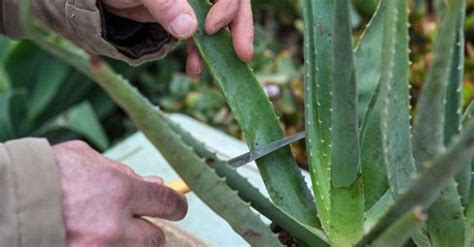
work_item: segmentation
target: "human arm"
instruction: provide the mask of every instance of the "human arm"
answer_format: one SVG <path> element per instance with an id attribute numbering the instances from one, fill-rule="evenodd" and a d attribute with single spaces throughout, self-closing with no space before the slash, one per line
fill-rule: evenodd
<path id="1" fill-rule="evenodd" d="M 125 166 L 107 159 L 82 142 L 69 142 L 52 147 L 43 139 L 28 138 L 0 144 L 0 216 L 0 246 L 36 247 L 63 246 L 73 247 L 78 246 L 164 246 L 164 237 L 162 231 L 141 217 L 146 216 L 157 217 L 172 220 L 182 219 L 187 210 L 185 197 L 164 186 L 159 178 L 153 177 L 142 178 Z"/>
<path id="2" fill-rule="evenodd" d="M 36 17 L 43 21 L 46 25 L 68 38 L 89 52 L 107 56 L 122 60 L 134 65 L 158 59 L 164 56 L 176 46 L 177 40 L 190 38 L 197 31 L 197 22 L 194 12 L 186 0 L 79 0 L 57 0 L 53 1 L 43 0 L 33 0 L 33 11 Z M 250 0 L 216 0 L 206 20 L 205 29 L 210 35 L 229 25 L 231 29 L 233 43 L 236 53 L 243 61 L 248 62 L 253 58 L 253 40 L 254 36 L 253 19 Z M 21 39 L 27 38 L 21 27 L 19 17 L 19 0 L 0 0 L 0 32 L 14 38 Z M 203 66 L 196 49 L 190 45 L 187 67 L 187 73 L 194 77 L 201 73 Z"/>

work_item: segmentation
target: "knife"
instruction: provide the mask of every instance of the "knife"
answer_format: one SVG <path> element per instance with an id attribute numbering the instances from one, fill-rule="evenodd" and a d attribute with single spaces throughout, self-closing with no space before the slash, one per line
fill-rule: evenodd
<path id="1" fill-rule="evenodd" d="M 305 132 L 303 131 L 295 134 L 261 146 L 256 147 L 253 151 L 248 152 L 231 159 L 226 162 L 232 167 L 236 168 L 240 167 L 265 156 L 273 152 L 291 144 L 305 138 Z"/>
<path id="2" fill-rule="evenodd" d="M 257 147 L 251 151 L 230 159 L 226 162 L 232 167 L 237 168 L 245 165 L 249 163 L 257 160 L 271 153 L 289 145 L 300 140 L 304 139 L 306 135 L 305 131 L 297 133 L 267 144 L 262 145 Z M 180 179 L 165 185 L 181 193 L 185 194 L 191 191 L 184 181 Z"/>

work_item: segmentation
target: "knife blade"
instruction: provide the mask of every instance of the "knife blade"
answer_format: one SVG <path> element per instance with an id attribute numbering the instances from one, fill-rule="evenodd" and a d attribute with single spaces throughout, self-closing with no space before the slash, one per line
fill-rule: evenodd
<path id="1" fill-rule="evenodd" d="M 253 150 L 228 160 L 227 163 L 231 166 L 237 168 L 245 165 L 249 163 L 265 156 L 273 152 L 289 145 L 297 141 L 304 139 L 306 135 L 304 130 L 295 134 L 261 146 L 257 147 Z M 183 194 L 191 193 L 191 189 L 187 185 L 181 178 L 165 185 Z"/>
<path id="2" fill-rule="evenodd" d="M 306 137 L 305 130 L 292 135 L 264 145 L 257 147 L 253 150 L 233 158 L 227 161 L 228 164 L 233 167 L 236 168 L 240 167 L 249 163 L 265 156 L 273 152 L 291 144 L 302 139 Z"/>

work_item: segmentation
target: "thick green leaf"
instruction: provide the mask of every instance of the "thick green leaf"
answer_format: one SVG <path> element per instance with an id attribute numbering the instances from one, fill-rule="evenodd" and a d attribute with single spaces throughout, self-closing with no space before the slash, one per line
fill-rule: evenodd
<path id="1" fill-rule="evenodd" d="M 408 22 L 408 7 L 406 1 L 392 1 L 388 0 L 384 28 L 384 42 L 382 55 L 384 62 L 382 66 L 381 87 L 381 130 L 383 142 L 383 154 L 389 182 L 392 194 L 395 198 L 410 186 L 412 182 L 410 177 L 416 175 L 416 169 L 414 160 L 412 153 L 409 108 L 410 110 L 409 93 L 409 77 L 408 30 L 407 24 Z"/>
<path id="2" fill-rule="evenodd" d="M 25 127 L 30 130 L 35 128 L 39 118 L 43 118 L 45 110 L 57 94 L 64 83 L 67 75 L 70 71 L 69 67 L 62 61 L 53 57 L 30 42 L 20 42 L 11 49 L 5 62 L 5 66 L 13 88 L 23 88 L 27 90 L 28 96 L 28 113 L 25 123 L 30 126 Z M 71 90 L 66 94 L 70 96 L 78 91 Z M 69 106 L 63 106 L 62 112 Z"/>
<path id="3" fill-rule="evenodd" d="M 423 90 L 419 99 L 417 109 L 414 125 L 414 136 L 413 140 L 414 156 L 419 168 L 423 167 L 423 164 L 439 154 L 444 148 L 444 120 L 445 114 L 444 107 L 449 70 L 452 65 L 453 48 L 456 47 L 456 34 L 459 29 L 457 24 L 460 16 L 464 10 L 463 0 L 451 0 L 448 5 L 434 46 L 433 63 L 423 86 Z M 461 246 L 463 242 L 464 224 L 463 219 L 463 209 L 454 179 L 452 180 L 441 194 L 439 199 L 428 212 L 429 216 L 427 224 L 431 242 L 436 246 Z"/>
<path id="4" fill-rule="evenodd" d="M 388 210 L 393 204 L 394 202 L 393 197 L 390 191 L 388 189 L 385 194 L 369 209 L 366 211 L 365 216 L 365 220 L 364 231 L 367 232 L 383 217 Z"/>
<path id="5" fill-rule="evenodd" d="M 389 187 L 388 184 L 384 159 L 382 141 L 380 108 L 381 100 L 378 100 L 379 95 L 374 95 L 374 99 L 376 102 L 373 107 L 373 111 L 368 112 L 367 122 L 364 122 L 365 127 L 361 133 L 361 158 L 362 174 L 364 182 L 365 205 L 366 209 L 370 208 L 382 197 Z"/>
<path id="6" fill-rule="evenodd" d="M 456 41 L 453 48 L 452 60 L 449 73 L 449 78 L 447 82 L 444 129 L 444 142 L 447 146 L 452 139 L 452 138 L 459 134 L 462 128 L 463 87 L 464 81 L 464 49 L 465 45 L 464 36 L 464 18 L 465 16 L 464 11 L 459 15 L 457 24 L 458 26 L 456 34 Z M 458 190 L 462 198 L 463 205 L 465 205 L 469 200 L 471 184 L 471 174 L 472 170 L 471 163 L 467 162 L 464 169 L 456 176 L 456 181 L 458 184 Z M 464 5 L 462 9 L 466 9 Z"/>
<path id="7" fill-rule="evenodd" d="M 226 178 L 226 182 L 230 187 L 238 192 L 240 197 L 245 201 L 251 203 L 251 206 L 278 225 L 283 227 L 293 236 L 304 243 L 308 246 L 328 246 L 328 239 L 322 231 L 302 223 L 274 204 L 264 196 L 245 178 L 240 175 L 228 164 L 220 159 L 213 153 L 206 149 L 205 144 L 200 142 L 192 137 L 191 135 L 176 124 L 169 121 L 168 123 L 182 138 L 187 144 L 191 146 L 194 150 L 202 159 L 206 160 L 208 165 L 215 170 L 219 176 Z"/>
<path id="8" fill-rule="evenodd" d="M 26 94 L 23 90 L 10 90 L 0 95 L 0 142 L 4 142 L 11 139 L 18 137 L 18 132 L 17 128 L 19 124 L 19 121 L 23 115 L 22 111 L 25 107 L 24 102 Z"/>
<path id="9" fill-rule="evenodd" d="M 366 209 L 371 208 L 377 201 L 384 194 L 388 188 L 388 184 L 385 165 L 384 161 L 380 117 L 381 100 L 379 100 L 380 94 L 380 78 L 382 59 L 382 46 L 383 42 L 384 24 L 386 10 L 386 1 L 380 1 L 379 5 L 375 13 L 363 34 L 359 43 L 354 52 L 354 56 L 356 71 L 356 79 L 357 79 L 359 120 L 362 124 L 360 133 L 361 147 L 361 160 L 362 174 L 364 183 L 365 205 Z"/>
<path id="10" fill-rule="evenodd" d="M 474 118 L 474 100 L 468 104 L 468 105 L 464 113 L 463 114 L 462 121 L 463 125 L 465 125 L 471 120 Z"/>
<path id="11" fill-rule="evenodd" d="M 46 108 L 53 99 L 60 89 L 70 70 L 68 66 L 61 61 L 57 59 L 50 59 L 41 69 L 41 73 L 37 75 L 36 80 L 31 82 L 34 86 L 33 90 L 29 92 L 28 116 L 27 117 L 28 121 L 33 121 L 46 110 Z"/>
<path id="12" fill-rule="evenodd" d="M 359 238 L 361 234 L 364 208 L 362 180 L 360 176 L 358 141 L 358 125 L 356 103 L 355 73 L 352 58 L 352 50 L 349 8 L 349 2 L 345 1 L 340 5 L 341 9 L 336 10 L 334 5 L 339 3 L 325 0 L 313 1 L 303 1 L 303 10 L 305 21 L 305 81 L 306 101 L 305 106 L 306 116 L 307 142 L 312 179 L 320 219 L 333 244 L 349 244 Z"/>
<path id="13" fill-rule="evenodd" d="M 49 132 L 59 129 L 65 129 L 75 133 L 86 138 L 101 150 L 104 150 L 108 148 L 110 144 L 107 136 L 97 116 L 89 102 L 83 102 L 60 115 L 60 116 L 48 123 L 37 132 L 35 133 L 38 135 L 45 135 Z"/>
<path id="14" fill-rule="evenodd" d="M 387 229 L 410 210 L 418 205 L 426 209 L 432 206 L 439 196 L 441 191 L 451 182 L 454 177 L 463 167 L 463 163 L 465 159 L 470 159 L 474 150 L 474 122 L 471 122 L 464 132 L 461 137 L 454 140 L 448 149 L 443 152 L 431 162 L 426 162 L 423 169 L 414 180 L 413 184 L 404 194 L 400 195 L 393 205 L 389 210 L 371 230 L 364 237 L 356 246 L 364 246 L 370 243 L 377 238 Z"/>
<path id="15" fill-rule="evenodd" d="M 77 71 L 71 70 L 67 75 L 58 91 L 57 92 L 54 97 L 46 107 L 47 111 L 43 111 L 41 115 L 37 119 L 36 123 L 43 123 L 58 115 L 62 113 L 71 107 L 81 103 L 97 90 L 100 90 L 92 81 Z"/>
<path id="16" fill-rule="evenodd" d="M 212 209 L 220 214 L 233 228 L 238 233 L 247 241 L 254 246 L 280 246 L 278 239 L 250 208 L 247 204 L 238 197 L 237 193 L 227 186 L 224 179 L 218 176 L 205 162 L 196 155 L 191 147 L 186 144 L 167 122 L 166 118 L 156 107 L 152 105 L 123 79 L 119 77 L 110 69 L 107 66 L 103 65 L 95 65 L 92 72 L 96 80 L 129 115 L 136 125 L 150 140 L 160 151 L 178 173 L 201 199 L 205 201 Z"/>
<path id="17" fill-rule="evenodd" d="M 401 246 L 409 239 L 410 235 L 420 227 L 426 219 L 426 216 L 423 211 L 421 207 L 415 207 L 404 215 L 399 219 L 384 232 L 379 238 L 375 240 L 372 246 L 375 247 L 396 247 Z"/>
<path id="18" fill-rule="evenodd" d="M 238 59 L 233 50 L 229 32 L 224 30 L 213 36 L 208 36 L 201 25 L 194 39 L 203 59 L 212 75 L 221 88 L 242 130 L 248 144 L 252 149 L 284 137 L 284 133 L 281 128 L 276 115 L 266 95 L 249 67 Z M 271 197 L 276 204 L 289 212 L 293 216 L 301 221 L 314 226 L 319 224 L 316 217 L 316 213 L 311 194 L 304 181 L 288 146 L 257 161 L 260 172 Z M 210 4 L 205 0 L 197 0 L 189 2 L 194 8 L 200 23 L 204 23 Z"/>
<path id="19" fill-rule="evenodd" d="M 331 174 L 330 227 L 329 236 L 334 245 L 348 245 L 353 244 L 362 236 L 364 209 L 364 201 L 363 188 L 360 165 L 359 134 L 359 129 L 357 113 L 357 96 L 355 72 L 353 61 L 352 41 L 349 8 L 350 4 L 349 0 L 334 1 L 333 58 L 333 68 L 332 75 L 333 79 L 332 92 L 332 122 L 331 137 L 332 141 Z"/>
<path id="20" fill-rule="evenodd" d="M 469 200 L 466 206 L 465 213 L 465 223 L 466 227 L 465 232 L 465 238 L 464 247 L 470 247 L 474 246 L 474 183 L 471 182 L 470 193 Z M 462 118 L 463 126 L 465 126 L 471 121 L 474 114 L 474 101 L 471 101 L 466 110 Z M 471 158 L 471 169 L 474 169 L 474 158 Z M 474 173 L 471 173 L 471 181 L 474 181 Z"/>
<path id="21" fill-rule="evenodd" d="M 445 110 L 444 133 L 444 141 L 445 145 L 448 145 L 452 138 L 460 133 L 462 125 L 462 115 L 463 99 L 462 95 L 463 91 L 464 75 L 464 60 L 465 62 L 464 53 L 464 14 L 458 17 L 458 29 L 456 33 L 456 41 L 454 45 L 451 65 L 449 69 L 449 76 L 447 84 Z"/>
<path id="22" fill-rule="evenodd" d="M 391 197 L 396 199 L 402 193 L 413 183 L 411 177 L 417 173 L 414 159 L 412 153 L 410 126 L 409 76 L 408 20 L 408 7 L 406 1 L 386 1 L 382 0 L 381 4 L 386 8 L 385 13 L 382 56 L 384 60 L 381 67 L 381 79 L 380 84 L 381 90 L 381 94 L 378 99 L 379 103 L 379 108 L 374 109 L 380 113 L 375 112 L 374 117 L 379 117 L 379 121 L 373 121 L 379 124 L 382 142 L 382 153 L 388 179 L 390 185 Z M 420 246 L 429 246 L 428 238 L 421 229 L 408 228 L 401 233 L 410 233 L 414 230 L 412 236 L 416 243 Z M 383 242 L 379 239 L 379 244 Z M 382 236 L 381 239 L 386 240 Z"/>
<path id="23" fill-rule="evenodd" d="M 474 246 L 474 183 L 471 183 L 470 198 L 470 200 L 466 207 L 466 225 L 465 238 L 464 247 L 470 247 Z M 473 175 L 472 174 L 474 180 L 474 173 Z"/>
<path id="24" fill-rule="evenodd" d="M 359 142 L 358 135 L 357 102 L 357 94 L 355 72 L 353 60 L 351 28 L 349 18 L 349 0 L 341 0 L 335 2 L 334 10 L 335 16 L 333 37 L 334 37 L 333 83 L 332 94 L 333 94 L 332 101 L 332 153 L 331 182 L 335 188 L 344 187 L 349 187 L 356 181 L 360 174 Z"/>
<path id="25" fill-rule="evenodd" d="M 448 79 L 452 56 L 456 41 L 457 25 L 458 17 L 462 8 L 462 0 L 451 0 L 447 12 L 441 24 L 434 48 L 433 62 L 425 82 L 423 85 L 423 89 L 418 101 L 417 112 L 414 123 L 414 154 L 418 167 L 422 167 L 423 162 L 428 160 L 439 152 L 444 147 L 444 103 L 446 92 L 446 86 Z"/>
<path id="26" fill-rule="evenodd" d="M 326 0 L 312 1 L 303 1 L 303 10 L 305 21 L 305 87 L 306 101 L 305 106 L 306 116 L 307 144 L 309 152 L 310 170 L 320 219 L 333 244 L 349 244 L 359 238 L 362 230 L 364 209 L 362 180 L 360 176 L 358 141 L 358 128 L 356 106 L 356 96 L 354 70 L 352 63 L 352 46 L 350 34 L 349 2 L 344 2 L 343 9 L 335 11 L 334 6 L 335 2 Z M 340 94 L 347 94 L 351 95 L 347 100 Z M 336 35 L 339 40 L 335 41 Z"/>
<path id="27" fill-rule="evenodd" d="M 29 92 L 34 88 L 36 79 L 39 75 L 43 73 L 43 68 L 47 67 L 50 60 L 55 58 L 40 50 L 36 45 L 29 41 L 23 41 L 15 44 L 11 47 L 5 59 L 4 66 L 10 80 L 12 88 L 25 88 Z M 44 62 L 48 60 L 48 64 Z M 53 71 L 47 71 L 50 73 Z"/>
<path id="28" fill-rule="evenodd" d="M 7 74 L 5 73 L 4 68 L 4 60 L 8 48 L 11 43 L 10 40 L 5 37 L 1 35 L 0 36 L 0 93 L 4 92 L 8 89 L 10 85 Z"/>
<path id="29" fill-rule="evenodd" d="M 356 76 L 358 95 L 358 110 L 359 120 L 362 122 L 367 113 L 369 105 L 373 98 L 378 84 L 379 84 L 381 73 L 381 64 L 383 64 L 382 55 L 382 49 L 384 29 L 384 20 L 386 8 L 384 1 L 380 1 L 377 9 L 362 35 L 361 38 L 354 51 L 354 62 L 356 70 Z"/>
<path id="30" fill-rule="evenodd" d="M 0 61 L 4 61 L 3 60 L 5 56 L 7 51 L 7 48 L 10 44 L 11 43 L 9 39 L 2 35 L 0 35 Z"/>
<path id="31" fill-rule="evenodd" d="M 332 1 L 310 0 L 304 0 L 302 8 L 304 19 L 304 25 L 305 29 L 304 34 L 305 80 L 305 121 L 307 137 L 306 142 L 307 145 L 309 165 L 316 205 L 318 209 L 318 216 L 321 221 L 323 227 L 326 231 L 329 227 L 330 193 L 330 185 L 331 135 L 330 131 L 332 119 L 331 118 L 331 93 L 332 82 L 331 78 L 333 50 L 332 45 L 333 13 L 333 5 Z"/>

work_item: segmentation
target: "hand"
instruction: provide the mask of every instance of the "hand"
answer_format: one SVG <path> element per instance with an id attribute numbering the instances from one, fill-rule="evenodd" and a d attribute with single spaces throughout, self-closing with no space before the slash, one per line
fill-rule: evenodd
<path id="1" fill-rule="evenodd" d="M 197 29 L 197 18 L 192 8 L 186 0 L 102 0 L 109 11 L 114 14 L 141 22 L 158 22 L 171 34 L 177 38 L 182 39 L 187 39 L 193 36 Z M 253 49 L 254 33 L 253 16 L 251 6 L 251 0 L 213 0 L 214 4 L 207 16 L 205 24 L 205 30 L 210 35 L 214 34 L 223 28 L 229 26 L 231 30 L 233 45 L 237 55 L 242 61 L 249 62 L 252 60 L 254 51 Z M 188 47 L 188 57 L 186 65 L 186 70 L 189 76 L 196 78 L 200 75 L 203 69 L 203 64 L 198 52 L 193 43 L 189 40 Z"/>
<path id="2" fill-rule="evenodd" d="M 58 145 L 53 148 L 57 162 L 60 167 L 61 186 L 63 193 L 63 213 L 65 222 L 67 242 L 67 247 L 98 246 L 133 246 L 142 247 L 163 246 L 165 241 L 163 232 L 159 228 L 140 217 L 144 216 L 158 217 L 170 220 L 178 220 L 183 218 L 187 211 L 187 205 L 185 197 L 164 186 L 162 180 L 156 177 L 140 177 L 125 165 L 109 160 L 93 150 L 83 142 L 74 141 Z"/>

